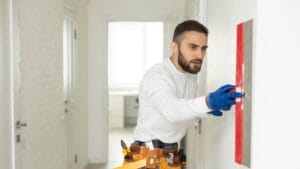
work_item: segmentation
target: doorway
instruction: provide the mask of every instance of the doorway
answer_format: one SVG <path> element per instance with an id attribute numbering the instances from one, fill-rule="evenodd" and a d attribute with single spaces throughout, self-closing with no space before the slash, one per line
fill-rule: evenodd
<path id="1" fill-rule="evenodd" d="M 137 122 L 138 112 L 138 94 L 139 84 L 144 73 L 153 65 L 162 61 L 163 59 L 163 22 L 146 22 L 142 21 L 138 22 L 126 21 L 115 21 L 108 23 L 108 72 L 109 104 L 109 153 L 107 168 L 112 168 L 121 165 L 123 161 L 123 156 L 120 141 L 122 138 L 129 147 L 133 140 L 133 132 Z"/>

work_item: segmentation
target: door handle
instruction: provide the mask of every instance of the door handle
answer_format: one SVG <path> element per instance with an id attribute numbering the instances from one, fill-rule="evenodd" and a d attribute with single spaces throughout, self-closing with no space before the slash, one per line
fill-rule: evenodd
<path id="1" fill-rule="evenodd" d="M 73 99 L 68 99 L 64 101 L 65 105 L 68 105 L 75 102 L 75 100 Z"/>
<path id="2" fill-rule="evenodd" d="M 27 127 L 27 123 L 22 123 L 21 121 L 17 121 L 16 124 L 16 129 L 19 129 L 23 127 Z"/>
<path id="3" fill-rule="evenodd" d="M 196 118 L 194 125 L 195 129 L 198 133 L 199 134 L 201 134 L 202 130 L 201 132 L 202 124 L 202 120 L 200 118 Z"/>

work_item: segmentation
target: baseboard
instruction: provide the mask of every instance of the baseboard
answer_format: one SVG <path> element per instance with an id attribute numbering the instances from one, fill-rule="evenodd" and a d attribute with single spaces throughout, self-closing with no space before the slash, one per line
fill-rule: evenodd
<path id="1" fill-rule="evenodd" d="M 103 159 L 97 158 L 88 158 L 88 163 L 91 164 L 105 163 L 108 161 Z"/>
<path id="2" fill-rule="evenodd" d="M 87 163 L 84 165 L 83 166 L 81 169 L 87 169 L 88 165 L 88 163 Z"/>

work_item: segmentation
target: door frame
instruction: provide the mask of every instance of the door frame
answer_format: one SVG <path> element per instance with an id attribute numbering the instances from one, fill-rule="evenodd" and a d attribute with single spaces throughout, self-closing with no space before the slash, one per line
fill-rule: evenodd
<path id="1" fill-rule="evenodd" d="M 185 139 L 185 146 L 187 158 L 187 164 L 188 168 L 191 168 L 204 169 L 205 157 L 205 125 L 206 120 L 201 118 L 197 117 L 189 127 L 186 138 Z M 195 7 L 196 15 L 194 19 L 199 21 L 203 24 L 206 25 L 207 21 L 206 12 L 206 0 L 196 0 L 195 3 Z M 199 95 L 206 95 L 204 94 L 208 92 L 206 91 L 207 63 L 207 59 L 204 59 L 203 65 L 202 66 L 201 71 L 198 75 L 199 91 Z"/>
<path id="2" fill-rule="evenodd" d="M 4 131 L 3 135 L 4 141 L 4 148 L 5 152 L 4 157 L 4 164 L 5 168 L 10 169 L 20 169 L 20 153 L 18 153 L 18 147 L 15 141 L 15 121 L 17 121 L 20 115 L 19 108 L 19 86 L 20 82 L 19 69 L 19 36 L 18 5 L 18 0 L 3 0 L 3 21 L 2 33 L 3 35 L 3 59 L 3 69 L 2 67 L 3 75 L 3 80 L 1 86 L 3 93 L 2 100 L 3 98 L 3 121 Z"/>
<path id="3" fill-rule="evenodd" d="M 66 19 L 70 21 L 70 27 L 71 31 L 68 36 L 71 38 L 70 41 L 71 45 L 69 49 L 70 55 L 71 55 L 68 61 L 71 66 L 69 70 L 71 74 L 71 79 L 68 79 L 70 84 L 70 88 L 67 89 L 67 93 L 65 97 L 65 108 L 69 111 L 66 116 L 67 116 L 67 131 L 68 135 L 67 142 L 67 152 L 68 156 L 67 158 L 68 164 L 68 168 L 77 169 L 78 169 L 79 165 L 78 161 L 79 145 L 79 133 L 78 126 L 79 122 L 78 115 L 78 111 L 74 108 L 76 108 L 77 94 L 77 87 L 76 83 L 77 81 L 76 77 L 77 63 L 78 48 L 77 33 L 78 28 L 75 16 L 74 15 L 74 7 L 70 5 L 66 4 L 64 4 L 64 14 L 63 19 L 65 20 Z"/>

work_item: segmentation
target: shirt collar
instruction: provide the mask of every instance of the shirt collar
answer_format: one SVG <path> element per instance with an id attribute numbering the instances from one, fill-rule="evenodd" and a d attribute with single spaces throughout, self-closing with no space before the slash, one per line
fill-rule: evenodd
<path id="1" fill-rule="evenodd" d="M 175 73 L 175 76 L 181 78 L 192 77 L 196 77 L 197 75 L 198 74 L 185 73 L 180 71 L 176 68 L 174 64 L 171 60 L 171 58 L 168 58 L 166 62 L 167 62 L 167 63 L 171 69 L 171 71 L 174 75 Z"/>

